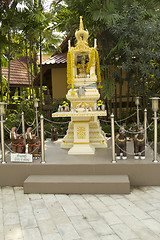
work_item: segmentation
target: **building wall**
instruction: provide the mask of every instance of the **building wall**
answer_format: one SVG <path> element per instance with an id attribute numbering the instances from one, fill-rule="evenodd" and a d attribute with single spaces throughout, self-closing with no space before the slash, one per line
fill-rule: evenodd
<path id="1" fill-rule="evenodd" d="M 52 77 L 52 97 L 53 99 L 62 98 L 66 96 L 67 92 L 67 71 L 66 67 L 64 68 L 52 68 L 52 73 L 51 71 Z"/>
<path id="2" fill-rule="evenodd" d="M 122 85 L 122 96 L 125 96 L 127 94 L 128 88 L 128 82 L 126 81 L 124 81 Z M 120 85 L 118 83 L 116 84 L 117 96 L 121 95 L 120 94 Z"/>
<path id="3" fill-rule="evenodd" d="M 66 96 L 68 90 L 67 89 L 67 69 L 66 67 L 60 68 L 53 68 L 51 69 L 52 79 L 52 93 L 53 99 L 58 98 L 62 98 Z M 125 81 L 124 80 L 122 87 L 122 95 L 123 101 L 125 97 L 123 96 L 126 96 L 128 89 L 128 83 Z M 117 102 L 119 102 L 119 84 L 116 84 L 117 96 Z"/>

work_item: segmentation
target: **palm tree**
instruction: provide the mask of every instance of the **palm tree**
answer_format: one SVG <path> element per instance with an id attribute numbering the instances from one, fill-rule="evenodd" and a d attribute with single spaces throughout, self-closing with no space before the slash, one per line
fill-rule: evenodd
<path id="1" fill-rule="evenodd" d="M 2 69 L 3 53 L 4 49 L 7 43 L 6 32 L 6 30 L 4 26 L 4 22 L 6 17 L 6 11 L 8 3 L 9 2 L 7 2 L 3 0 L 2 2 L 1 0 L 0 7 L 0 79 L 1 95 L 1 101 L 3 101 L 3 84 L 2 73 Z"/>
<path id="2" fill-rule="evenodd" d="M 14 33 L 15 29 L 17 26 L 17 11 L 16 7 L 18 3 L 18 0 L 12 0 L 14 1 L 7 0 L 9 1 L 2 0 L 0 4 L 0 48 L 0 72 L 1 92 L 1 100 L 3 100 L 3 93 L 2 88 L 3 90 L 2 71 L 2 67 L 4 58 L 3 57 L 5 54 L 8 64 L 8 83 L 7 98 L 7 102 L 8 100 L 9 89 L 10 75 L 10 64 L 12 48 L 12 34 Z"/>
<path id="3" fill-rule="evenodd" d="M 42 76 L 43 78 L 42 69 L 42 51 L 44 50 L 48 50 L 51 46 L 54 50 L 56 47 L 56 43 L 58 42 L 59 38 L 52 33 L 53 31 L 53 27 L 51 24 L 52 15 L 51 14 L 44 11 L 44 1 L 42 0 L 26 0 L 22 15 L 22 19 L 23 24 L 21 29 L 25 40 L 26 52 L 26 56 L 30 55 L 29 56 L 28 68 L 31 72 L 31 77 L 32 93 L 33 95 L 33 88 L 34 88 L 33 84 L 32 73 L 37 73 L 36 64 L 36 56 L 39 51 L 40 57 L 40 109 L 42 112 L 42 89 L 43 81 Z"/>

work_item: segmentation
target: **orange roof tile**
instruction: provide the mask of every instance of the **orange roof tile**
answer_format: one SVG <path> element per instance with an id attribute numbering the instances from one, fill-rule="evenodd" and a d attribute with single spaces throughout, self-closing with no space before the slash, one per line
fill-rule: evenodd
<path id="1" fill-rule="evenodd" d="M 10 83 L 11 87 L 13 85 L 25 86 L 29 86 L 30 84 L 28 80 L 28 72 L 26 66 L 18 59 L 14 59 L 16 60 L 11 61 L 10 66 Z M 2 68 L 2 76 L 6 79 L 8 80 L 8 68 Z M 29 75 L 31 79 L 31 74 L 29 71 Z"/>
<path id="2" fill-rule="evenodd" d="M 67 61 L 67 53 L 61 53 L 63 54 L 58 54 L 54 55 L 42 63 L 43 65 L 48 64 L 55 64 L 66 63 Z"/>

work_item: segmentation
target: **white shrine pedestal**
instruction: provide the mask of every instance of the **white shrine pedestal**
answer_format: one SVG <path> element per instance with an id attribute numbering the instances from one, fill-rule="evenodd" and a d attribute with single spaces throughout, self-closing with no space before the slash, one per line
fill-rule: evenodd
<path id="1" fill-rule="evenodd" d="M 57 112 L 52 114 L 52 117 L 71 117 L 71 121 L 74 127 L 74 135 L 73 144 L 69 151 L 68 152 L 69 155 L 71 155 L 94 154 L 95 152 L 95 147 L 91 144 L 90 140 L 89 129 L 89 125 L 92 117 L 105 116 L 107 115 L 106 111 L 92 111 L 86 112 L 88 111 L 82 112 L 73 112 L 69 111 L 71 112 Z"/>

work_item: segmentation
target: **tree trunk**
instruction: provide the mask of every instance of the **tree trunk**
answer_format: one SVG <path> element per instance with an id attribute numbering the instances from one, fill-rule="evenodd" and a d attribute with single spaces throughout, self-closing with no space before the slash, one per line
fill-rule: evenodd
<path id="1" fill-rule="evenodd" d="M 122 118 L 122 79 L 120 79 L 119 93 L 119 98 L 120 96 L 119 101 L 119 116 L 121 120 Z"/>
<path id="2" fill-rule="evenodd" d="M 132 112 L 134 104 L 134 97 L 132 97 L 130 108 L 130 112 Z"/>
<path id="3" fill-rule="evenodd" d="M 10 61 L 11 63 L 10 50 L 11 42 L 10 29 L 8 32 L 8 75 L 7 90 L 7 104 L 9 100 L 9 96 L 10 84 Z"/>
<path id="4" fill-rule="evenodd" d="M 1 91 L 1 102 L 3 102 L 3 86 L 2 73 L 2 50 L 0 47 L 0 77 Z"/>
<path id="5" fill-rule="evenodd" d="M 113 99 L 109 100 L 109 103 L 110 115 L 112 114 L 112 100 Z"/>
<path id="6" fill-rule="evenodd" d="M 115 119 L 117 119 L 117 95 L 116 82 L 115 85 Z"/>
<path id="7" fill-rule="evenodd" d="M 130 116 L 129 115 L 129 100 L 130 96 L 129 87 L 129 83 L 128 81 L 127 88 L 127 100 L 126 113 L 126 117 Z"/>
<path id="8" fill-rule="evenodd" d="M 27 41 L 25 41 L 26 49 L 26 58 L 27 66 L 28 76 L 29 88 L 29 92 L 31 98 L 31 87 L 30 80 L 29 67 L 28 59 L 27 46 Z"/>
<path id="9" fill-rule="evenodd" d="M 34 75 L 35 77 L 38 73 L 37 60 L 37 54 L 34 48 L 33 51 L 33 69 Z"/>
<path id="10" fill-rule="evenodd" d="M 34 100 L 34 96 L 33 85 L 33 73 L 32 69 L 33 67 L 32 54 L 32 48 L 33 50 L 32 45 L 32 40 L 30 40 L 30 64 L 31 78 L 31 82 L 32 92 L 32 96 Z"/>
<path id="11" fill-rule="evenodd" d="M 40 111 L 42 114 L 42 87 L 43 81 L 42 66 L 42 44 L 41 46 L 42 42 L 41 31 L 40 33 Z"/>

